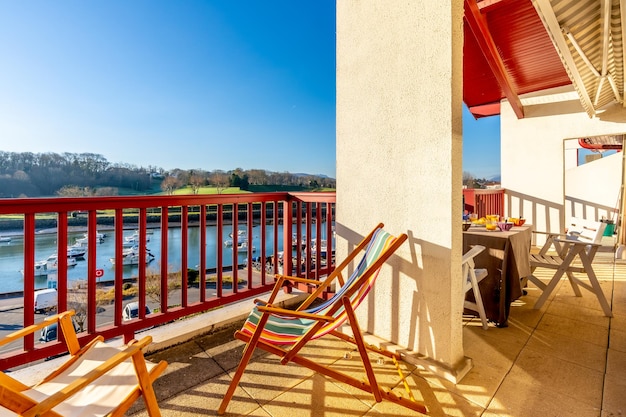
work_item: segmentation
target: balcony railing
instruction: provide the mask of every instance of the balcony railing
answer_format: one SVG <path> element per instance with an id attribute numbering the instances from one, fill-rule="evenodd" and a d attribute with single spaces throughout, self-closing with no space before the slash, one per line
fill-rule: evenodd
<path id="1" fill-rule="evenodd" d="M 17 239 L 23 238 L 23 314 L 21 322 L 10 324 L 15 328 L 29 325 L 42 320 L 41 314 L 35 314 L 36 266 L 36 245 L 41 234 L 35 231 L 52 224 L 56 235 L 57 271 L 53 279 L 47 278 L 48 286 L 57 287 L 57 307 L 60 312 L 70 308 L 83 309 L 82 331 L 79 336 L 82 345 L 97 335 L 109 339 L 121 336 L 128 342 L 138 330 L 163 324 L 266 292 L 273 287 L 273 273 L 283 272 L 316 279 L 333 269 L 335 201 L 335 193 L 278 193 L 189 196 L 19 199 L 0 200 L 0 221 L 14 221 L 23 233 Z M 61 353 L 63 345 L 59 342 L 41 343 L 32 336 L 0 353 L 1 369 L 7 369 Z M 85 276 L 80 283 L 68 277 L 68 260 L 66 256 L 70 237 L 78 228 L 86 235 Z M 106 228 L 114 242 L 113 266 L 109 264 L 111 278 L 103 279 L 102 259 L 98 257 L 98 233 Z M 125 256 L 125 231 L 137 231 L 137 265 L 130 271 L 121 265 Z M 123 321 L 123 307 L 128 301 L 124 290 L 137 286 L 138 318 Z M 156 268 L 146 254 L 150 229 L 159 230 L 157 238 L 160 255 Z M 147 293 L 157 294 L 158 304 L 152 314 L 146 314 Z M 101 291 L 103 286 L 113 289 L 112 303 L 103 307 Z M 224 245 L 232 231 L 232 244 Z M 103 309 L 107 311 L 108 320 L 101 318 Z"/>
<path id="2" fill-rule="evenodd" d="M 470 213 L 476 213 L 479 218 L 491 214 L 496 214 L 504 217 L 504 199 L 505 189 L 463 189 L 464 210 L 466 210 Z"/>

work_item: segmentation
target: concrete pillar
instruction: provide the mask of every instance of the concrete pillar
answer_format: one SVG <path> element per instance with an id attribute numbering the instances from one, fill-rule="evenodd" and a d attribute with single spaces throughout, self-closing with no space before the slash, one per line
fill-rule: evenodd
<path id="1" fill-rule="evenodd" d="M 339 260 L 380 221 L 391 234 L 408 233 L 409 239 L 385 267 L 368 301 L 358 311 L 361 328 L 408 350 L 411 358 L 417 359 L 456 382 L 467 369 L 468 361 L 464 358 L 462 343 L 462 292 L 461 269 L 462 242 L 462 88 L 463 2 L 459 0 L 422 2 L 397 0 L 339 0 L 337 4 L 337 256 Z"/>

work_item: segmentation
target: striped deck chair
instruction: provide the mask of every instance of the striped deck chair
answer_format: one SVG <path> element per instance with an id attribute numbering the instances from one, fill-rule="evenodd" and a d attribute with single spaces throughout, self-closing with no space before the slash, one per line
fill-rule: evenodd
<path id="1" fill-rule="evenodd" d="M 368 350 L 391 358 L 398 369 L 399 354 L 369 345 L 364 342 L 354 311 L 365 298 L 372 287 L 383 264 L 407 238 L 406 234 L 395 237 L 383 230 L 383 224 L 379 224 L 324 281 L 318 281 L 290 276 L 278 275 L 275 286 L 267 302 L 255 300 L 255 305 L 241 329 L 235 333 L 235 337 L 247 343 L 242 358 L 218 410 L 218 414 L 224 414 L 255 349 L 260 348 L 281 358 L 281 364 L 296 363 L 317 372 L 371 393 L 378 403 L 385 399 L 422 413 L 428 412 L 425 405 L 415 400 L 404 380 L 404 385 L 409 395 L 408 399 L 384 390 L 379 386 L 368 356 Z M 299 354 L 301 349 L 310 341 L 326 335 L 332 335 L 357 346 L 367 377 L 366 382 L 308 359 Z M 318 288 L 294 310 L 282 309 L 272 305 L 277 293 L 289 281 L 315 283 Z M 314 304 L 320 294 L 334 284 L 338 286 L 334 296 L 321 304 Z M 346 281 L 343 275 L 361 253 L 362 257 Z M 349 336 L 336 330 L 346 322 L 350 325 L 353 336 Z"/>

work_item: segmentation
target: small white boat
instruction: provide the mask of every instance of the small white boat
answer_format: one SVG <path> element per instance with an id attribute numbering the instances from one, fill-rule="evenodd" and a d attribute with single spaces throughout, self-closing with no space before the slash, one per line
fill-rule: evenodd
<path id="1" fill-rule="evenodd" d="M 297 233 L 293 233 L 292 236 L 292 249 L 294 249 L 295 250 L 298 246 L 298 242 Z M 301 239 L 299 246 L 303 249 L 307 247 L 306 246 L 307 241 L 306 236 L 302 235 Z"/>
<path id="2" fill-rule="evenodd" d="M 139 233 L 138 231 L 134 231 L 132 235 L 126 236 L 124 238 L 125 242 L 130 243 L 138 244 L 139 242 Z M 146 242 L 149 242 L 150 240 L 149 236 L 146 236 Z"/>
<path id="3" fill-rule="evenodd" d="M 88 235 L 89 234 L 85 233 L 82 238 L 77 238 L 75 241 L 75 245 L 87 246 L 88 242 Z M 99 243 L 103 243 L 104 241 L 105 234 L 97 232 L 96 235 L 96 242 Z"/>
<path id="4" fill-rule="evenodd" d="M 52 254 L 46 259 L 39 261 L 35 262 L 34 267 L 34 276 L 45 276 L 58 270 L 58 258 L 56 254 Z M 75 267 L 78 263 L 76 259 L 67 257 L 67 268 Z M 19 271 L 24 275 L 24 269 Z"/>
<path id="5" fill-rule="evenodd" d="M 245 239 L 247 239 L 247 230 L 245 229 L 238 229 L 237 232 L 238 240 Z M 233 237 L 233 232 L 229 233 L 229 237 Z"/>
<path id="6" fill-rule="evenodd" d="M 51 269 L 56 270 L 58 266 L 58 258 L 57 254 L 52 254 L 45 260 L 39 262 L 46 262 L 48 265 L 48 269 Z M 72 258 L 68 257 L 67 262 L 67 266 L 69 267 L 67 268 L 76 266 L 78 262 L 75 258 Z"/>
<path id="7" fill-rule="evenodd" d="M 253 246 L 249 247 L 247 241 L 241 241 L 243 242 L 238 242 L 237 247 L 237 251 L 240 252 L 248 252 L 249 248 L 253 252 L 257 251 L 255 250 L 257 249 Z M 231 245 L 229 246 L 232 250 L 232 242 Z"/>
<path id="8" fill-rule="evenodd" d="M 245 229 L 238 229 L 237 234 L 238 247 L 241 243 L 242 242 L 246 242 L 248 239 L 247 230 Z M 232 232 L 228 234 L 231 239 L 229 239 L 224 241 L 224 245 L 227 247 L 231 248 L 234 243 L 233 234 Z"/>
<path id="9" fill-rule="evenodd" d="M 67 247 L 67 254 L 68 258 L 83 258 L 86 253 L 86 248 L 80 245 L 73 245 Z"/>
<path id="10" fill-rule="evenodd" d="M 139 246 L 139 242 L 129 241 L 125 241 L 122 243 L 122 247 L 125 249 L 138 248 Z"/>
<path id="11" fill-rule="evenodd" d="M 122 255 L 122 266 L 129 266 L 138 265 L 140 260 L 140 254 L 136 248 L 130 248 L 132 249 L 125 250 Z M 154 260 L 155 256 L 148 250 L 146 250 L 145 257 L 146 264 L 147 264 Z M 116 261 L 115 257 L 111 257 L 110 262 L 114 265 L 116 265 Z"/>
<path id="12" fill-rule="evenodd" d="M 34 269 L 34 274 L 36 277 L 39 276 L 45 276 L 49 274 L 47 273 L 52 272 L 52 271 L 48 269 L 47 261 L 46 263 L 44 259 L 44 261 L 39 261 L 35 262 Z M 24 276 L 24 270 L 20 270 L 20 271 Z"/>
<path id="13" fill-rule="evenodd" d="M 327 249 L 327 243 L 325 239 L 320 240 L 321 251 L 320 252 L 325 256 Z M 317 252 L 317 241 L 316 239 L 312 239 L 311 244 L 311 249 L 314 256 Z"/>
<path id="14" fill-rule="evenodd" d="M 7 236 L 0 236 L 0 243 L 10 243 L 11 241 L 11 237 Z"/>

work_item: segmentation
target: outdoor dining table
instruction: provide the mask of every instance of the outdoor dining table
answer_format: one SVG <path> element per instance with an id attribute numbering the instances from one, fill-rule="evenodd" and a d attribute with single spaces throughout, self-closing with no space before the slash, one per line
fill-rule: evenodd
<path id="1" fill-rule="evenodd" d="M 531 275 L 529 258 L 532 234 L 532 225 L 526 224 L 522 226 L 514 226 L 508 231 L 487 231 L 485 227 L 473 225 L 463 233 L 463 253 L 467 252 L 473 245 L 482 245 L 487 249 L 480 254 L 475 259 L 476 268 L 485 268 L 488 272 L 488 276 L 480 282 L 479 286 L 488 320 L 495 323 L 499 327 L 506 327 L 511 303 L 522 296 L 523 291 L 520 278 Z M 471 291 L 465 296 L 473 300 Z"/>

